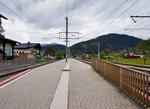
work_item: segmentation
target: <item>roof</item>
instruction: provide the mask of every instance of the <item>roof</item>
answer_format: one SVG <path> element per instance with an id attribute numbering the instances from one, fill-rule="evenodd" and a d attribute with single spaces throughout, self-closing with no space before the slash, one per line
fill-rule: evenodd
<path id="1" fill-rule="evenodd" d="M 19 45 L 13 47 L 16 49 L 22 49 L 35 48 L 41 49 L 40 43 L 20 43 L 22 44 L 17 44 Z"/>
<path id="2" fill-rule="evenodd" d="M 135 54 L 130 54 L 127 56 L 138 56 Z"/>
<path id="3" fill-rule="evenodd" d="M 15 44 L 20 42 L 16 41 L 6 38 L 2 35 L 0 33 L 0 41 L 3 41 L 7 43 L 12 43 Z"/>

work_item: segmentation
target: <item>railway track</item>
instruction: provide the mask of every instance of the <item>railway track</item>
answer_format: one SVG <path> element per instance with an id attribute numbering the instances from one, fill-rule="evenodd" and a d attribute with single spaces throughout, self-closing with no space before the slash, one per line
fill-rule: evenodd
<path id="1" fill-rule="evenodd" d="M 114 64 L 125 67 L 130 68 L 135 70 L 142 71 L 142 72 L 150 74 L 150 66 L 146 65 L 147 66 L 143 65 L 139 65 L 131 64 L 127 64 L 123 63 L 113 62 Z"/>
<path id="2" fill-rule="evenodd" d="M 0 82 L 1 82 L 7 79 L 20 73 L 23 71 L 27 70 L 28 69 L 34 68 L 48 64 L 55 62 L 57 61 L 55 60 L 53 61 L 47 62 L 36 64 L 32 65 L 34 64 L 28 64 L 17 66 L 8 67 L 4 68 L 0 68 Z"/>
<path id="3" fill-rule="evenodd" d="M 117 65 L 125 67 L 136 70 L 141 71 L 145 73 L 146 73 L 150 74 L 150 64 L 149 66 L 147 65 L 138 65 L 132 64 L 128 64 L 117 62 L 111 62 Z M 78 59 L 78 60 L 91 65 L 91 61 L 87 60 Z"/>

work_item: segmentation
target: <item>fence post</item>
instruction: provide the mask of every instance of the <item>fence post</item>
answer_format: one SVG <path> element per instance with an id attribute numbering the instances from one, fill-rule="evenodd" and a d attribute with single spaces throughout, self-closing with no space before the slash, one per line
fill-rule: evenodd
<path id="1" fill-rule="evenodd" d="M 104 78 L 106 75 L 106 61 L 104 64 Z"/>
<path id="2" fill-rule="evenodd" d="M 91 59 L 91 70 L 93 66 L 93 59 Z"/>
<path id="3" fill-rule="evenodd" d="M 97 70 L 97 62 L 98 60 L 96 58 L 96 72 Z"/>
<path id="4" fill-rule="evenodd" d="M 122 92 L 122 78 L 123 70 L 121 66 L 120 69 L 120 88 Z"/>
<path id="5" fill-rule="evenodd" d="M 140 99 L 139 101 L 141 104 L 142 100 L 142 74 L 140 74 L 140 97 L 139 95 Z"/>
<path id="6" fill-rule="evenodd" d="M 148 76 L 146 76 L 146 107 L 149 107 L 149 103 L 148 92 L 149 88 L 148 90 Z"/>
<path id="7" fill-rule="evenodd" d="M 143 95 L 142 98 L 143 96 L 142 100 L 144 106 L 145 103 L 145 75 L 143 75 Z"/>

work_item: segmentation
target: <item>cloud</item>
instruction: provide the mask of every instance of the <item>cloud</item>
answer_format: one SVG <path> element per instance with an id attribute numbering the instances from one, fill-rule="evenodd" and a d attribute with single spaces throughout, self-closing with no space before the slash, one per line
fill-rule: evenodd
<path id="1" fill-rule="evenodd" d="M 113 23 L 110 26 L 109 24 L 117 18 L 123 12 L 137 0 L 129 0 L 115 13 L 108 19 L 107 18 L 125 1 L 119 0 L 111 0 L 113 1 L 107 0 L 76 0 L 76 7 L 73 13 L 74 0 L 68 0 L 68 7 L 69 27 L 69 31 L 78 31 L 83 34 L 80 36 L 88 35 L 87 37 L 79 40 L 74 40 L 70 41 L 70 45 L 82 41 L 86 40 L 90 38 L 95 38 L 99 35 L 111 33 L 116 33 L 127 34 L 135 36 L 140 38 L 147 39 L 149 31 L 136 31 L 132 32 L 128 31 L 124 31 L 123 29 L 130 24 L 132 24 L 127 28 L 135 28 L 142 27 L 146 26 L 148 29 L 149 23 L 150 25 L 149 19 L 144 19 L 138 20 L 136 24 L 132 23 L 133 22 L 130 18 L 131 15 L 149 15 L 149 6 L 150 0 L 143 0 L 138 2 L 124 14 L 120 17 Z M 8 22 L 3 20 L 3 25 L 6 31 L 6 37 L 22 42 L 28 42 L 26 41 L 45 43 L 43 42 L 50 43 L 58 43 L 65 44 L 65 42 L 54 37 L 59 35 L 56 34 L 59 32 L 65 31 L 65 27 L 66 5 L 66 0 L 10 0 L 1 0 L 5 5 L 18 15 L 22 19 L 20 19 L 4 6 L 0 3 L 0 9 L 1 7 L 0 13 L 3 14 L 9 18 Z M 52 37 L 46 40 L 43 40 L 43 37 Z"/>

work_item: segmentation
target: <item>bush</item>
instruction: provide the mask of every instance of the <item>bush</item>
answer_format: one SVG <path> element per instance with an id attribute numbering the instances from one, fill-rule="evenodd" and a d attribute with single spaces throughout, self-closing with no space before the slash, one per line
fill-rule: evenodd
<path id="1" fill-rule="evenodd" d="M 88 56 L 88 60 L 89 58 L 91 61 L 92 55 L 90 53 Z"/>
<path id="2" fill-rule="evenodd" d="M 13 60 L 12 56 L 6 56 L 6 60 Z"/>
<path id="3" fill-rule="evenodd" d="M 83 54 L 82 57 L 82 59 L 86 59 L 87 58 L 85 54 Z"/>
<path id="4" fill-rule="evenodd" d="M 100 59 L 106 59 L 106 56 L 104 52 L 102 52 L 104 51 L 100 52 Z"/>
<path id="5" fill-rule="evenodd" d="M 57 51 L 56 54 L 56 59 L 62 59 L 64 55 L 64 53 L 60 50 L 61 51 Z"/>

